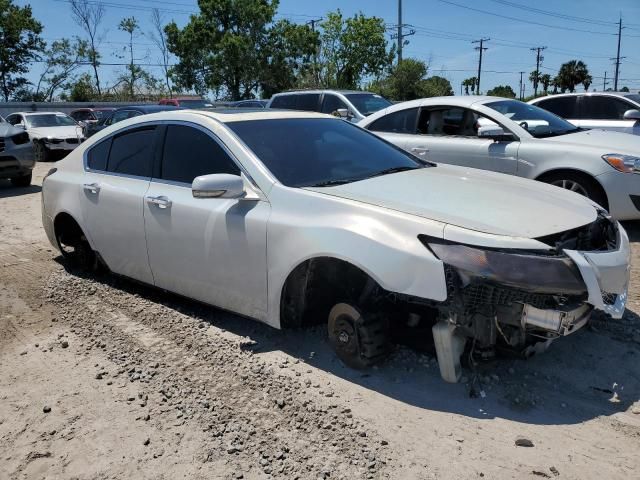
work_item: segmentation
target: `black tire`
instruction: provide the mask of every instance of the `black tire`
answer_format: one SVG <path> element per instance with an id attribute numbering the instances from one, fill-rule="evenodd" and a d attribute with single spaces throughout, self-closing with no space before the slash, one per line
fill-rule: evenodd
<path id="1" fill-rule="evenodd" d="M 45 162 L 49 161 L 50 157 L 50 152 L 41 141 L 34 141 L 34 155 L 37 162 Z"/>
<path id="2" fill-rule="evenodd" d="M 578 172 L 553 172 L 540 178 L 541 181 L 563 188 L 568 189 L 585 196 L 597 203 L 608 210 L 608 203 L 606 194 L 598 182 L 592 176 Z"/>
<path id="3" fill-rule="evenodd" d="M 26 175 L 18 177 L 11 178 L 11 182 L 13 186 L 18 187 L 27 187 L 31 185 L 32 177 L 32 172 L 31 172 Z"/>
<path id="4" fill-rule="evenodd" d="M 366 368 L 385 359 L 391 351 L 391 345 L 388 334 L 389 330 L 388 321 L 384 315 L 368 313 L 362 313 L 355 307 L 347 303 L 338 303 L 331 310 L 328 317 L 328 334 L 329 340 L 337 356 L 349 367 L 361 370 Z"/>
<path id="5" fill-rule="evenodd" d="M 58 234 L 58 243 L 63 256 L 70 265 L 81 270 L 88 272 L 96 272 L 100 270 L 100 264 L 98 256 L 92 249 L 85 237 L 82 235 L 75 236 L 66 243 L 64 239 Z"/>

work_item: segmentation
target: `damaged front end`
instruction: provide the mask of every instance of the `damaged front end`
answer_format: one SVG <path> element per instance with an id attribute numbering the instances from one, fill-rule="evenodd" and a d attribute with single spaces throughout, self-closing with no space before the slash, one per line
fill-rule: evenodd
<path id="1" fill-rule="evenodd" d="M 545 349 L 552 340 L 577 331 L 587 323 L 593 310 L 600 309 L 615 318 L 621 318 L 625 308 L 629 271 L 629 247 L 627 235 L 620 225 L 610 219 L 604 212 L 600 212 L 596 220 L 589 225 L 534 240 L 550 247 L 546 249 L 532 250 L 486 248 L 422 236 L 420 240 L 438 258 L 444 263 L 448 294 L 447 301 L 439 305 L 440 319 L 433 331 L 441 372 L 446 381 L 456 382 L 460 375 L 459 357 L 466 344 L 472 350 L 472 354 L 481 358 L 491 358 L 498 349 L 506 349 L 527 355 Z"/>

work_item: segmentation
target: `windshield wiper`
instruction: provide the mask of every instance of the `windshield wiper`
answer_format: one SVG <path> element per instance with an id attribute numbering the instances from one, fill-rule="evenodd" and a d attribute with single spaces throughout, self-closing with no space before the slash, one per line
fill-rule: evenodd
<path id="1" fill-rule="evenodd" d="M 367 178 L 371 178 L 385 175 L 390 174 L 402 172 L 404 171 L 417 169 L 422 167 L 400 166 L 398 167 L 393 167 L 386 169 L 385 169 L 367 177 Z"/>
<path id="2" fill-rule="evenodd" d="M 357 181 L 362 179 L 336 179 L 334 180 L 329 180 L 310 185 L 306 186 L 309 187 L 324 187 L 341 185 Z"/>

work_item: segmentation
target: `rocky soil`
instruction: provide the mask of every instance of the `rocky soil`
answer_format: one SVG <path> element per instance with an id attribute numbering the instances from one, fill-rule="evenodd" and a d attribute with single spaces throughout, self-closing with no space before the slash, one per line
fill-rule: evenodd
<path id="1" fill-rule="evenodd" d="M 87 276 L 66 268 L 46 239 L 40 223 L 40 180 L 50 165 L 38 165 L 33 187 L 17 190 L 0 180 L 0 479 L 205 479 L 418 479 L 635 478 L 640 468 L 640 318 L 640 270 L 633 268 L 630 307 L 624 319 L 616 322 L 599 315 L 587 329 L 554 343 L 547 353 L 526 361 L 504 358 L 466 373 L 462 384 L 443 384 L 434 358 L 402 347 L 387 363 L 366 373 L 349 370 L 333 357 L 322 328 L 284 333 L 239 317 L 109 275 Z M 640 224 L 626 224 L 634 243 L 634 260 L 640 253 Z"/>

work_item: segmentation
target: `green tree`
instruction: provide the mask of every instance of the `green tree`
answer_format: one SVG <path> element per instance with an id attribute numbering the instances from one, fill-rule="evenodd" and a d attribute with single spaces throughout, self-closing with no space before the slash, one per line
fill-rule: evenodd
<path id="1" fill-rule="evenodd" d="M 76 38 L 73 42 L 68 39 L 63 39 L 55 41 L 51 44 L 51 47 L 46 50 L 42 61 L 45 63 L 45 67 L 38 81 L 34 95 L 34 100 L 41 101 L 52 101 L 54 95 L 57 90 L 64 87 L 66 82 L 70 81 L 74 73 L 82 64 L 88 60 L 89 45 L 86 41 Z"/>
<path id="2" fill-rule="evenodd" d="M 98 97 L 101 97 L 97 93 L 94 80 L 90 74 L 85 73 L 68 85 L 69 93 L 62 96 L 61 99 L 76 102 L 86 102 L 94 100 Z"/>
<path id="3" fill-rule="evenodd" d="M 24 89 L 30 83 L 24 75 L 28 72 L 30 64 L 44 48 L 45 44 L 40 35 L 43 27 L 32 15 L 31 6 L 20 7 L 13 4 L 13 0 L 0 0 L 0 88 L 5 101 L 9 101 L 9 99 L 14 93 Z"/>
<path id="4" fill-rule="evenodd" d="M 120 23 L 118 28 L 123 31 L 129 34 L 129 44 L 130 62 L 128 66 L 128 85 L 130 97 L 133 101 L 135 97 L 135 86 L 137 79 L 143 76 L 141 68 L 134 63 L 134 49 L 133 44 L 134 36 L 139 28 L 139 24 L 133 15 L 132 17 L 123 18 Z"/>
<path id="5" fill-rule="evenodd" d="M 416 59 L 406 58 L 400 63 L 393 66 L 387 76 L 371 83 L 367 88 L 387 98 L 399 101 L 405 101 L 423 97 L 422 84 L 427 74 L 427 67 L 425 62 Z"/>
<path id="6" fill-rule="evenodd" d="M 546 95 L 549 87 L 552 83 L 552 79 L 550 75 L 548 74 L 542 74 L 539 80 L 543 87 L 543 90 Z"/>
<path id="7" fill-rule="evenodd" d="M 233 100 L 250 98 L 259 86 L 265 63 L 269 30 L 278 6 L 278 0 L 199 0 L 200 13 L 191 16 L 190 20 L 181 30 L 174 21 L 165 27 L 169 49 L 179 60 L 178 64 L 172 68 L 172 75 L 178 86 L 187 89 L 193 89 L 202 94 L 209 90 L 221 93 Z"/>
<path id="8" fill-rule="evenodd" d="M 628 87 L 627 86 L 623 86 L 625 87 L 622 87 L 620 91 L 623 92 L 628 92 L 630 91 Z"/>
<path id="9" fill-rule="evenodd" d="M 450 82 L 446 78 L 439 76 L 432 76 L 422 81 L 420 86 L 421 92 L 421 97 L 425 97 L 448 96 L 454 95 L 453 89 Z"/>
<path id="10" fill-rule="evenodd" d="M 101 1 L 77 0 L 70 0 L 72 16 L 75 23 L 83 29 L 87 36 L 89 45 L 88 56 L 94 73 L 95 83 L 97 91 L 99 97 L 102 93 L 98 69 L 100 63 L 100 54 L 98 49 L 102 41 L 104 34 L 99 31 L 106 11 Z"/>
<path id="11" fill-rule="evenodd" d="M 515 98 L 516 94 L 510 85 L 501 85 L 495 87 L 487 92 L 487 95 L 492 96 L 504 97 L 509 98 Z"/>
<path id="12" fill-rule="evenodd" d="M 319 66 L 322 85 L 329 88 L 346 88 L 351 89 L 359 87 L 362 79 L 368 76 L 378 77 L 390 66 L 395 55 L 394 48 L 388 48 L 388 43 L 385 37 L 386 27 L 383 19 L 376 17 L 367 17 L 360 13 L 345 19 L 339 9 L 327 14 L 326 20 L 321 23 L 322 32 L 320 36 L 320 55 Z"/>
<path id="13" fill-rule="evenodd" d="M 593 80 L 591 75 L 587 74 L 581 82 L 583 86 L 585 91 L 589 91 L 588 90 L 591 85 Z"/>
<path id="14" fill-rule="evenodd" d="M 462 84 L 465 89 L 465 94 L 469 96 L 469 90 L 471 90 L 472 95 L 475 91 L 475 89 L 477 82 L 477 78 L 475 77 L 471 77 L 466 79 L 462 82 Z"/>
<path id="15" fill-rule="evenodd" d="M 534 89 L 534 91 L 536 91 L 540 82 L 541 78 L 539 71 L 532 71 L 529 76 L 529 80 L 532 84 Z"/>
<path id="16" fill-rule="evenodd" d="M 558 86 L 563 94 L 568 90 L 573 93 L 575 91 L 575 87 L 583 82 L 589 74 L 587 66 L 584 62 L 577 60 L 572 60 L 565 63 L 560 67 L 557 78 L 559 83 Z"/>
<path id="17" fill-rule="evenodd" d="M 171 97 L 172 93 L 170 70 L 169 61 L 170 63 L 170 52 L 168 47 L 167 38 L 164 28 L 163 18 L 158 8 L 153 8 L 151 18 L 152 29 L 148 35 L 161 53 L 161 64 L 164 76 L 164 80 L 167 92 Z"/>

